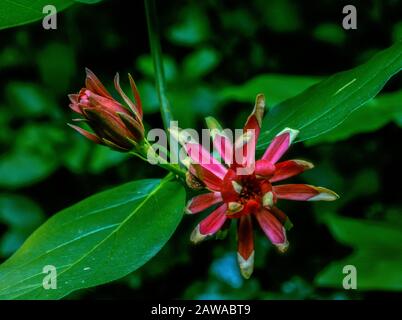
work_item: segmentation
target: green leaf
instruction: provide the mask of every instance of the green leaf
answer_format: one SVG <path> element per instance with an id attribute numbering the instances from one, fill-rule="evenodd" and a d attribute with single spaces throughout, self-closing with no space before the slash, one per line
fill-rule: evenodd
<path id="1" fill-rule="evenodd" d="M 6 224 L 10 227 L 20 229 L 30 229 L 33 227 L 37 227 L 39 223 L 43 221 L 44 215 L 41 208 L 34 202 L 30 199 L 19 195 L 13 194 L 0 194 L 0 221 Z"/>
<path id="2" fill-rule="evenodd" d="M 10 106 L 12 112 L 19 116 L 28 118 L 37 117 L 45 115 L 56 115 L 60 112 L 58 104 L 53 95 L 38 85 L 33 83 L 17 82 L 9 82 L 5 89 L 7 101 Z"/>
<path id="3" fill-rule="evenodd" d="M 319 40 L 325 42 L 335 45 L 342 45 L 345 41 L 347 37 L 345 29 L 342 28 L 339 24 L 331 23 L 323 23 L 316 27 L 313 32 L 314 37 Z"/>
<path id="4" fill-rule="evenodd" d="M 256 94 L 263 93 L 266 95 L 267 106 L 271 107 L 286 99 L 287 99 L 300 93 L 304 90 L 321 80 L 319 77 L 291 75 L 275 74 L 262 74 L 253 78 L 241 85 L 235 86 L 227 86 L 220 91 L 220 96 L 222 100 L 231 100 L 248 103 L 255 100 Z"/>
<path id="5" fill-rule="evenodd" d="M 12 188 L 16 188 L 37 182 L 46 177 L 54 171 L 58 165 L 56 157 L 49 159 L 40 154 L 38 154 L 24 150 L 14 150 L 5 154 L 0 157 L 0 187 Z"/>
<path id="6" fill-rule="evenodd" d="M 393 75 L 400 71 L 402 64 L 402 41 L 379 53 L 366 63 L 348 71 L 336 74 L 311 87 L 295 97 L 285 101 L 273 108 L 263 121 L 262 133 L 259 140 L 258 149 L 264 149 L 276 134 L 286 127 L 300 130 L 298 141 L 306 140 L 320 135 L 332 129 L 344 121 L 347 116 L 376 95 Z"/>
<path id="7" fill-rule="evenodd" d="M 220 61 L 220 57 L 218 53 L 214 49 L 210 48 L 203 48 L 190 54 L 184 59 L 183 65 L 184 73 L 187 78 L 193 79 L 202 77 L 210 72 L 218 65 Z"/>
<path id="8" fill-rule="evenodd" d="M 61 298 L 76 290 L 91 287 L 118 279 L 139 268 L 156 254 L 168 240 L 182 219 L 185 196 L 184 188 L 177 182 L 168 177 L 163 180 L 156 179 L 142 180 L 129 183 L 93 196 L 55 215 L 37 230 L 32 235 L 16 253 L 0 267 L 0 299 L 54 299 Z M 57 289 L 45 290 L 41 284 L 46 274 L 41 272 L 46 265 L 54 265 L 57 269 Z"/>
<path id="9" fill-rule="evenodd" d="M 402 97 L 402 91 L 392 93 L 384 94 L 366 103 L 363 108 L 361 108 L 354 112 L 343 122 L 332 130 L 317 137 L 306 141 L 307 146 L 325 142 L 333 142 L 346 139 L 356 134 L 371 132 L 379 129 L 383 126 L 390 122 L 395 121 L 400 117 L 402 117 L 402 109 L 401 105 Z"/>
<path id="10" fill-rule="evenodd" d="M 333 262 L 317 275 L 315 282 L 318 286 L 325 287 L 331 287 L 343 289 L 342 282 L 345 275 L 342 271 L 344 266 L 349 265 L 355 265 L 357 272 L 357 290 L 402 290 L 402 273 L 401 273 L 402 257 L 400 247 L 402 240 L 402 233 L 401 229 L 388 223 L 337 217 L 329 214 L 327 224 L 335 238 L 340 242 L 355 248 L 353 254 L 340 261 Z"/>
<path id="11" fill-rule="evenodd" d="M 0 1 L 0 30 L 3 29 L 21 25 L 42 19 L 46 16 L 42 11 L 45 6 L 50 4 L 55 6 L 58 13 L 70 6 L 75 2 L 71 0 L 53 0 L 50 2 L 47 0 L 39 0 L 35 1 L 29 0 L 8 0 L 6 1 Z"/>
<path id="12" fill-rule="evenodd" d="M 41 208 L 34 202 L 30 199 L 20 195 L 12 194 L 0 194 L 0 223 L 3 223 L 8 226 L 8 230 L 3 234 L 0 240 L 0 255 L 4 257 L 8 256 L 15 252 L 29 235 L 34 230 L 44 221 L 44 215 Z"/>
<path id="13" fill-rule="evenodd" d="M 176 44 L 186 46 L 193 46 L 209 38 L 210 32 L 209 23 L 206 14 L 201 11 L 198 7 L 194 6 L 189 6 L 182 10 L 178 15 L 178 22 L 171 27 L 168 31 L 167 35 L 170 41 Z"/>
<path id="14" fill-rule="evenodd" d="M 50 43 L 41 50 L 37 56 L 37 62 L 43 83 L 54 92 L 59 94 L 63 94 L 68 91 L 70 82 L 76 71 L 76 64 L 73 49 L 65 44 L 61 43 Z M 63 64 L 59 62 L 63 60 Z"/>

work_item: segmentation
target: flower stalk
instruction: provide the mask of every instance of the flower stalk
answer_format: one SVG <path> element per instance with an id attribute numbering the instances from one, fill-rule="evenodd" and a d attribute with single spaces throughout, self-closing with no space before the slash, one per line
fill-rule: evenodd
<path id="1" fill-rule="evenodd" d="M 156 86 L 159 100 L 161 113 L 163 122 L 165 129 L 169 128 L 170 123 L 173 119 L 171 110 L 169 102 L 167 98 L 166 91 L 165 79 L 162 55 L 160 40 L 156 15 L 156 8 L 154 0 L 145 0 L 145 6 L 148 31 L 151 53 L 153 60 L 154 69 L 155 75 Z"/>

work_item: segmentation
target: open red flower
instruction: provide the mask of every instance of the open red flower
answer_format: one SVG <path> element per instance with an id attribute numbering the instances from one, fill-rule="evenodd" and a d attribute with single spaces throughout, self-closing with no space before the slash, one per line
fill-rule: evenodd
<path id="1" fill-rule="evenodd" d="M 120 87 L 119 76 L 117 73 L 114 80 L 115 88 L 122 98 L 127 104 L 129 108 L 127 108 L 113 98 L 92 71 L 86 68 L 86 76 L 85 87 L 80 90 L 78 94 L 70 94 L 69 98 L 71 102 L 69 106 L 74 111 L 83 117 L 74 121 L 86 122 L 93 131 L 93 133 L 85 130 L 78 126 L 70 124 L 69 125 L 87 138 L 99 144 L 105 145 L 119 151 L 128 151 L 134 148 L 138 142 L 142 141 L 144 134 L 144 129 L 142 121 L 142 109 L 140 97 L 134 81 L 129 74 L 129 79 L 130 83 L 136 103 L 130 100 Z"/>
<path id="2" fill-rule="evenodd" d="M 264 153 L 261 159 L 254 162 L 256 144 L 260 131 L 265 104 L 265 97 L 258 94 L 254 110 L 247 120 L 243 129 L 244 133 L 241 140 L 237 139 L 234 145 L 223 131 L 215 130 L 212 136 L 214 146 L 227 166 L 216 159 L 199 144 L 193 141 L 182 141 L 186 151 L 191 160 L 189 171 L 203 183 L 210 192 L 199 195 L 190 200 L 186 208 L 187 213 L 194 214 L 214 206 L 217 208 L 197 225 L 191 236 L 191 240 L 196 243 L 216 233 L 227 226 L 231 219 L 238 219 L 238 261 L 242 275 L 246 278 L 250 277 L 253 271 L 254 257 L 253 224 L 257 222 L 271 242 L 275 245 L 280 252 L 285 252 L 289 244 L 286 235 L 287 216 L 276 206 L 279 199 L 307 201 L 331 201 L 337 199 L 338 195 L 332 191 L 322 187 L 317 187 L 305 184 L 294 184 L 272 185 L 277 182 L 299 174 L 308 169 L 314 168 L 311 163 L 301 160 L 278 161 L 287 150 L 297 135 L 299 131 L 287 128 L 278 133 Z M 240 152 L 242 156 L 239 160 L 234 156 Z M 251 169 L 244 172 L 240 169 Z"/>

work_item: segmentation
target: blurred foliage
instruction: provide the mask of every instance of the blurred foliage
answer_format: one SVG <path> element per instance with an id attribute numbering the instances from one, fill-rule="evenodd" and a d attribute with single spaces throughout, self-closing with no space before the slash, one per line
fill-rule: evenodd
<path id="1" fill-rule="evenodd" d="M 380 95 L 349 116 L 342 124 L 318 138 L 294 146 L 286 158 L 301 157 L 315 162 L 316 168 L 297 179 L 308 183 L 328 186 L 342 195 L 339 201 L 329 204 L 285 203 L 282 208 L 291 216 L 294 227 L 288 234 L 291 246 L 287 254 L 279 256 L 260 232 L 256 232 L 256 272 L 248 282 L 240 277 L 235 262 L 235 242 L 233 229 L 225 241 L 208 241 L 195 248 L 186 241 L 197 219 L 185 217 L 176 233 L 162 251 L 142 268 L 117 282 L 71 294 L 70 298 L 148 298 L 230 299 L 349 299 L 384 298 L 398 296 L 401 289 L 400 269 L 402 252 L 400 245 L 401 211 L 400 188 L 397 184 L 402 153 L 398 145 L 402 124 L 401 77 L 397 76 L 388 84 Z M 1 31 L 0 59 L 0 254 L 2 259 L 8 257 L 38 225 L 54 213 L 94 193 L 130 180 L 164 175 L 162 171 L 121 154 L 89 143 L 66 126 L 72 115 L 68 108 L 67 94 L 78 91 L 83 84 L 85 67 L 91 68 L 110 89 L 115 71 L 120 71 L 123 86 L 127 88 L 126 73 L 130 71 L 138 84 L 144 106 L 146 127 L 161 127 L 142 3 L 138 4 L 134 19 L 132 10 L 125 10 L 125 1 L 105 0 L 98 3 L 90 10 L 82 10 L 84 5 L 76 4 L 58 15 L 58 30 L 43 30 L 40 21 L 26 26 Z M 256 93 L 265 92 L 270 108 L 330 75 L 365 62 L 377 52 L 402 38 L 401 2 L 396 0 L 376 1 L 354 1 L 358 11 L 358 29 L 345 31 L 341 26 L 343 1 L 304 2 L 299 1 L 213 1 L 191 2 L 178 0 L 171 3 L 158 2 L 169 99 L 181 127 L 205 128 L 203 118 L 212 115 L 223 122 L 225 127 L 240 127 L 249 113 Z M 341 288 L 342 266 L 354 263 L 358 269 L 358 290 L 345 291 Z"/>

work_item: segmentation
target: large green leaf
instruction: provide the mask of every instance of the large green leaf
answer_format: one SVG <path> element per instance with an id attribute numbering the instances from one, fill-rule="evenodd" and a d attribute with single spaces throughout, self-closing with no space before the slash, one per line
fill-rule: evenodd
<path id="1" fill-rule="evenodd" d="M 168 240 L 182 218 L 185 196 L 184 188 L 177 182 L 168 178 L 163 180 L 153 179 L 135 181 L 93 196 L 55 215 L 39 228 L 10 259 L 0 266 L 0 299 L 55 299 L 63 297 L 75 290 L 94 286 L 120 278 L 140 267 L 156 254 Z M 47 264 L 57 267 L 57 289 L 45 290 L 42 285 L 45 274 L 41 272 Z"/>
<path id="2" fill-rule="evenodd" d="M 53 0 L 50 2 L 47 0 L 38 0 L 34 1 L 30 0 L 4 0 L 0 2 L 0 30 L 7 28 L 25 24 L 42 19 L 46 16 L 42 11 L 45 6 L 50 4 L 56 7 L 58 13 L 59 12 L 72 5 L 75 2 L 71 0 Z"/>
<path id="3" fill-rule="evenodd" d="M 220 90 L 220 97 L 223 101 L 228 100 L 232 100 L 247 103 L 254 100 L 256 95 L 262 92 L 266 94 L 266 99 L 268 107 L 271 107 L 304 91 L 304 90 L 323 79 L 319 77 L 294 75 L 278 74 L 261 74 L 240 85 L 228 86 Z"/>
<path id="4" fill-rule="evenodd" d="M 328 266 L 316 277 L 315 281 L 318 286 L 327 287 L 332 287 L 342 289 L 342 280 L 346 275 L 342 272 L 345 265 L 355 265 L 357 272 L 357 290 L 402 290 L 402 275 L 401 271 L 402 261 L 402 252 L 400 246 L 402 242 L 402 232 L 400 228 L 389 223 L 336 217 L 338 216 L 328 216 L 327 224 L 336 239 L 343 244 L 351 246 L 355 248 L 353 254 L 342 260 L 333 262 Z"/>
<path id="5" fill-rule="evenodd" d="M 276 134 L 284 128 L 289 127 L 300 130 L 298 140 L 301 141 L 316 137 L 330 130 L 340 124 L 351 113 L 376 95 L 383 87 L 388 80 L 402 68 L 402 42 L 398 42 L 391 47 L 379 53 L 366 63 L 348 71 L 338 73 L 309 88 L 302 93 L 277 105 L 264 119 L 262 133 L 259 139 L 258 149 L 264 149 Z"/>
<path id="6" fill-rule="evenodd" d="M 394 121 L 402 117 L 402 90 L 394 93 L 383 94 L 370 101 L 363 107 L 354 112 L 343 122 L 332 130 L 317 137 L 306 141 L 307 146 L 325 142 L 333 142 L 346 139 L 356 134 L 369 132 L 377 130 L 388 123 Z"/>

